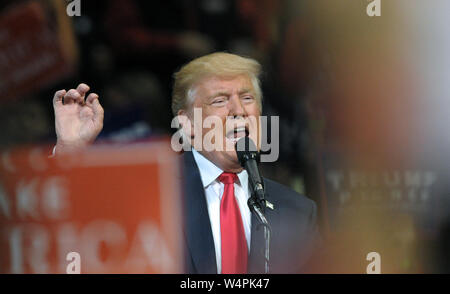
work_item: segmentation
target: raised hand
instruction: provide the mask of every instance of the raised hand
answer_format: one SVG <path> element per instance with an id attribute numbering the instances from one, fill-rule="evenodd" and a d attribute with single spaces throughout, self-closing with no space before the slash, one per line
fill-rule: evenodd
<path id="1" fill-rule="evenodd" d="M 92 143 L 101 131 L 103 126 L 104 111 L 98 100 L 99 96 L 94 93 L 89 94 L 85 100 L 85 95 L 90 89 L 88 85 L 81 83 L 76 89 L 64 90 L 60 90 L 55 93 L 53 100 L 53 104 L 55 116 L 55 126 L 57 138 L 56 153 L 61 153 L 74 151 L 84 147 Z"/>

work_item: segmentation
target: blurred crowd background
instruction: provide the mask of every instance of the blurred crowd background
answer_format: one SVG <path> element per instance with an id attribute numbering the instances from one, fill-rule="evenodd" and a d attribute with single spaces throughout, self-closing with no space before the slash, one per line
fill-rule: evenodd
<path id="1" fill-rule="evenodd" d="M 68 17 L 66 8 L 70 1 L 56 0 L 38 1 L 0 1 L 0 148 L 7 150 L 27 144 L 55 143 L 54 117 L 51 101 L 55 90 L 75 88 L 82 81 L 98 94 L 105 109 L 105 124 L 98 141 L 127 142 L 172 135 L 170 103 L 173 72 L 192 59 L 217 50 L 254 57 L 263 65 L 263 114 L 280 116 L 280 158 L 276 163 L 262 164 L 262 174 L 285 184 L 315 200 L 319 207 L 319 219 L 326 246 L 325 256 L 316 266 L 324 272 L 365 272 L 367 252 L 376 251 L 382 255 L 382 272 L 399 273 L 450 272 L 450 202 L 449 175 L 450 137 L 447 133 L 450 121 L 449 76 L 450 22 L 447 15 L 450 5 L 444 0 L 426 1 L 382 0 L 381 16 L 369 17 L 365 11 L 370 0 L 167 0 L 163 1 L 121 0 L 81 1 L 81 16 Z"/>

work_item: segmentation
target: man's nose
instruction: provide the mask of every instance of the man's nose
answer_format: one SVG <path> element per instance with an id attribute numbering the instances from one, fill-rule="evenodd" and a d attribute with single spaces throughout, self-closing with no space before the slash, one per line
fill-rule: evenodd
<path id="1" fill-rule="evenodd" d="M 229 116 L 234 116 L 234 117 L 238 116 L 245 117 L 246 113 L 245 109 L 240 98 L 236 95 L 235 95 L 231 97 L 229 105 Z"/>

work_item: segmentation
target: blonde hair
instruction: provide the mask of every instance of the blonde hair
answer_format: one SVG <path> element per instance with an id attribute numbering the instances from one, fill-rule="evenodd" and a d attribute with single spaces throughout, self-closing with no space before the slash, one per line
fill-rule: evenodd
<path id="1" fill-rule="evenodd" d="M 194 101 L 194 86 L 199 80 L 207 76 L 230 77 L 245 74 L 249 76 L 255 91 L 257 101 L 259 105 L 260 111 L 262 111 L 262 92 L 260 86 L 259 76 L 261 73 L 261 66 L 256 60 L 229 53 L 221 52 L 218 52 L 203 56 L 193 60 L 182 67 L 178 72 L 174 73 L 174 82 L 172 96 L 172 111 L 174 116 L 177 116 L 179 111 L 184 109 L 188 109 Z"/>

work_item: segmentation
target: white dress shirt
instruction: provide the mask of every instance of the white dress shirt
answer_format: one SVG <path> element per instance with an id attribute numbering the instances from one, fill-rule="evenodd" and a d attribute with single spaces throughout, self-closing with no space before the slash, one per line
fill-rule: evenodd
<path id="1" fill-rule="evenodd" d="M 205 192 L 207 203 L 207 205 L 215 248 L 217 268 L 217 273 L 221 273 L 221 244 L 220 221 L 220 204 L 224 189 L 224 184 L 219 181 L 218 178 L 223 172 L 222 170 L 194 149 L 192 149 L 192 153 L 199 169 L 201 178 Z M 247 203 L 249 197 L 248 176 L 247 172 L 244 170 L 237 174 L 240 183 L 234 183 L 235 196 L 241 213 L 247 244 L 248 252 L 250 252 L 251 228 L 251 213 Z"/>

